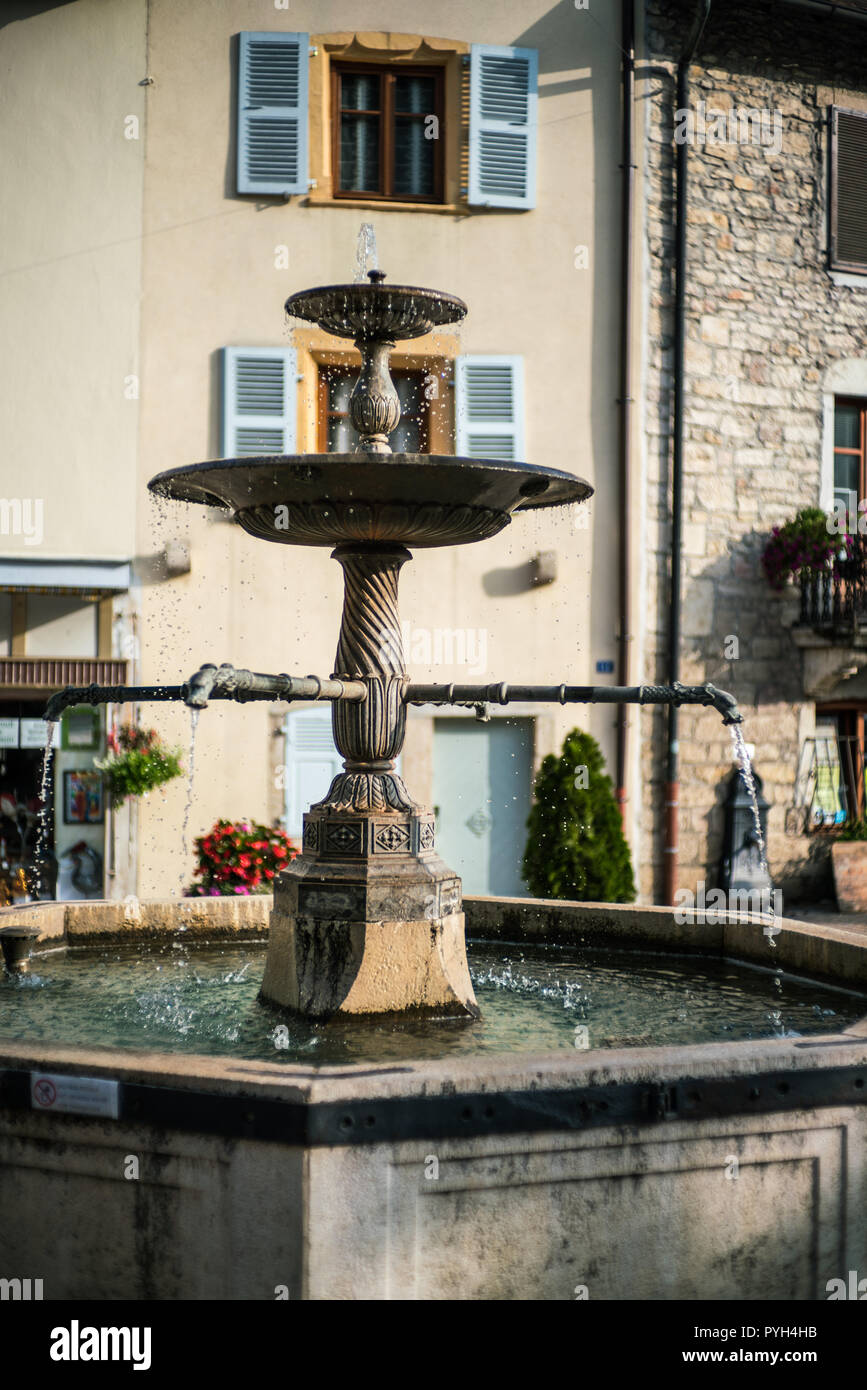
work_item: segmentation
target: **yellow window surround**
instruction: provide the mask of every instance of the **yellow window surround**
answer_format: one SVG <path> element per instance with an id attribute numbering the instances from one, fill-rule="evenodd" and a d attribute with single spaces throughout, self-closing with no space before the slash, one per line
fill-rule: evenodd
<path id="1" fill-rule="evenodd" d="M 470 214 L 466 198 L 468 167 L 469 84 L 463 58 L 471 50 L 467 42 L 400 33 L 362 32 L 310 36 L 309 103 L 310 180 L 315 183 L 306 200 L 306 206 L 339 206 L 422 213 Z M 333 197 L 332 150 L 331 61 L 382 62 L 394 61 L 395 65 L 441 65 L 444 69 L 445 94 L 443 203 L 426 203 Z"/>
<path id="2" fill-rule="evenodd" d="M 454 414 L 453 397 L 454 361 L 461 349 L 457 334 L 432 333 L 406 344 L 404 351 L 394 350 L 390 355 L 390 365 L 397 370 L 428 371 L 433 386 L 429 422 L 431 454 L 451 454 L 454 450 Z M 317 328 L 294 328 L 293 343 L 297 353 L 298 391 L 298 451 L 302 453 L 318 453 L 319 423 L 319 367 L 325 365 L 360 367 L 361 361 L 358 351 L 347 343 L 345 347 L 337 346 L 334 337 Z"/>

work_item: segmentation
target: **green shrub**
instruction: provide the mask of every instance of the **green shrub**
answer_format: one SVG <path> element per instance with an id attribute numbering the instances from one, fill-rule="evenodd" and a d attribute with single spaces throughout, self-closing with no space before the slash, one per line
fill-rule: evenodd
<path id="1" fill-rule="evenodd" d="M 567 734 L 560 756 L 548 755 L 543 761 L 534 786 L 534 802 L 528 820 L 529 837 L 523 860 L 523 875 L 533 896 L 545 898 L 585 901 L 632 902 L 636 894 L 628 844 L 623 834 L 620 814 L 598 744 L 591 736 L 576 729 Z"/>

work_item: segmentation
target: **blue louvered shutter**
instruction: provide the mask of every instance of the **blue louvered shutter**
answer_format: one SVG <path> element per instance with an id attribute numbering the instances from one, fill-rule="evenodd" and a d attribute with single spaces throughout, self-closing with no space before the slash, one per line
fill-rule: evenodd
<path id="1" fill-rule="evenodd" d="M 325 704 L 289 711 L 285 719 L 284 827 L 289 835 L 300 840 L 303 827 L 303 815 L 313 803 L 322 800 L 326 795 L 333 779 L 343 771 L 343 757 L 333 742 L 331 708 Z M 396 762 L 396 772 L 401 773 L 401 760 L 399 756 Z"/>
<path id="2" fill-rule="evenodd" d="M 308 193 L 308 91 L 309 35 L 305 33 L 241 32 L 240 39 L 238 93 L 238 160 L 237 185 L 239 193 L 302 194 Z"/>
<path id="3" fill-rule="evenodd" d="M 464 355 L 456 360 L 456 449 L 458 456 L 522 461 L 525 457 L 523 373 L 523 359 L 518 356 L 490 355 Z"/>
<path id="4" fill-rule="evenodd" d="M 291 453 L 296 449 L 297 378 L 296 352 L 289 348 L 256 348 L 233 347 L 224 349 L 223 416 L 222 457 L 234 457 Z"/>
<path id="5" fill-rule="evenodd" d="M 472 205 L 519 208 L 535 207 L 538 65 L 538 51 L 533 49 L 473 45 L 471 50 L 470 89 L 469 200 Z"/>
<path id="6" fill-rule="evenodd" d="M 303 826 L 303 815 L 313 803 L 326 797 L 332 781 L 343 769 L 343 758 L 334 745 L 332 733 L 332 715 L 330 707 L 323 705 L 289 712 L 286 718 L 284 823 L 288 835 L 300 840 Z"/>

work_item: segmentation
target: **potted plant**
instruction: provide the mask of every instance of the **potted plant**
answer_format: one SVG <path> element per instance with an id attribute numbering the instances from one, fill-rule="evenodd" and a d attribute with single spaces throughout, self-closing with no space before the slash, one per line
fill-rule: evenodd
<path id="1" fill-rule="evenodd" d="M 790 579 L 802 579 L 822 573 L 837 562 L 848 558 L 852 547 L 852 537 L 829 526 L 830 517 L 820 508 L 802 508 L 791 521 L 774 527 L 762 551 L 762 567 L 772 589 L 781 593 Z"/>
<path id="2" fill-rule="evenodd" d="M 835 835 L 831 847 L 831 859 L 834 884 L 838 907 L 841 912 L 867 912 L 867 819 L 860 817 L 845 823 Z"/>
<path id="3" fill-rule="evenodd" d="M 96 766 L 103 772 L 113 806 L 120 806 L 125 798 L 145 795 L 155 788 L 181 775 L 183 770 L 180 764 L 181 749 L 167 747 L 155 730 L 129 723 L 121 726 L 118 732 L 110 731 L 107 738 L 108 753 L 105 759 L 96 762 Z"/>
<path id="4" fill-rule="evenodd" d="M 195 840 L 197 860 L 194 876 L 202 880 L 187 889 L 187 896 L 227 896 L 272 893 L 274 878 L 299 851 L 283 830 L 250 821 L 234 822 L 221 818 L 208 834 Z"/>

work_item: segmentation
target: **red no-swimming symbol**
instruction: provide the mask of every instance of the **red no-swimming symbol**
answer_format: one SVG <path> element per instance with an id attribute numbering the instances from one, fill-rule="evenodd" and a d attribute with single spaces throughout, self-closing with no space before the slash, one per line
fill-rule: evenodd
<path id="1" fill-rule="evenodd" d="M 34 1084 L 34 1098 L 38 1104 L 46 1108 L 52 1106 L 56 1098 L 56 1090 L 54 1085 L 49 1079 L 42 1079 Z"/>

